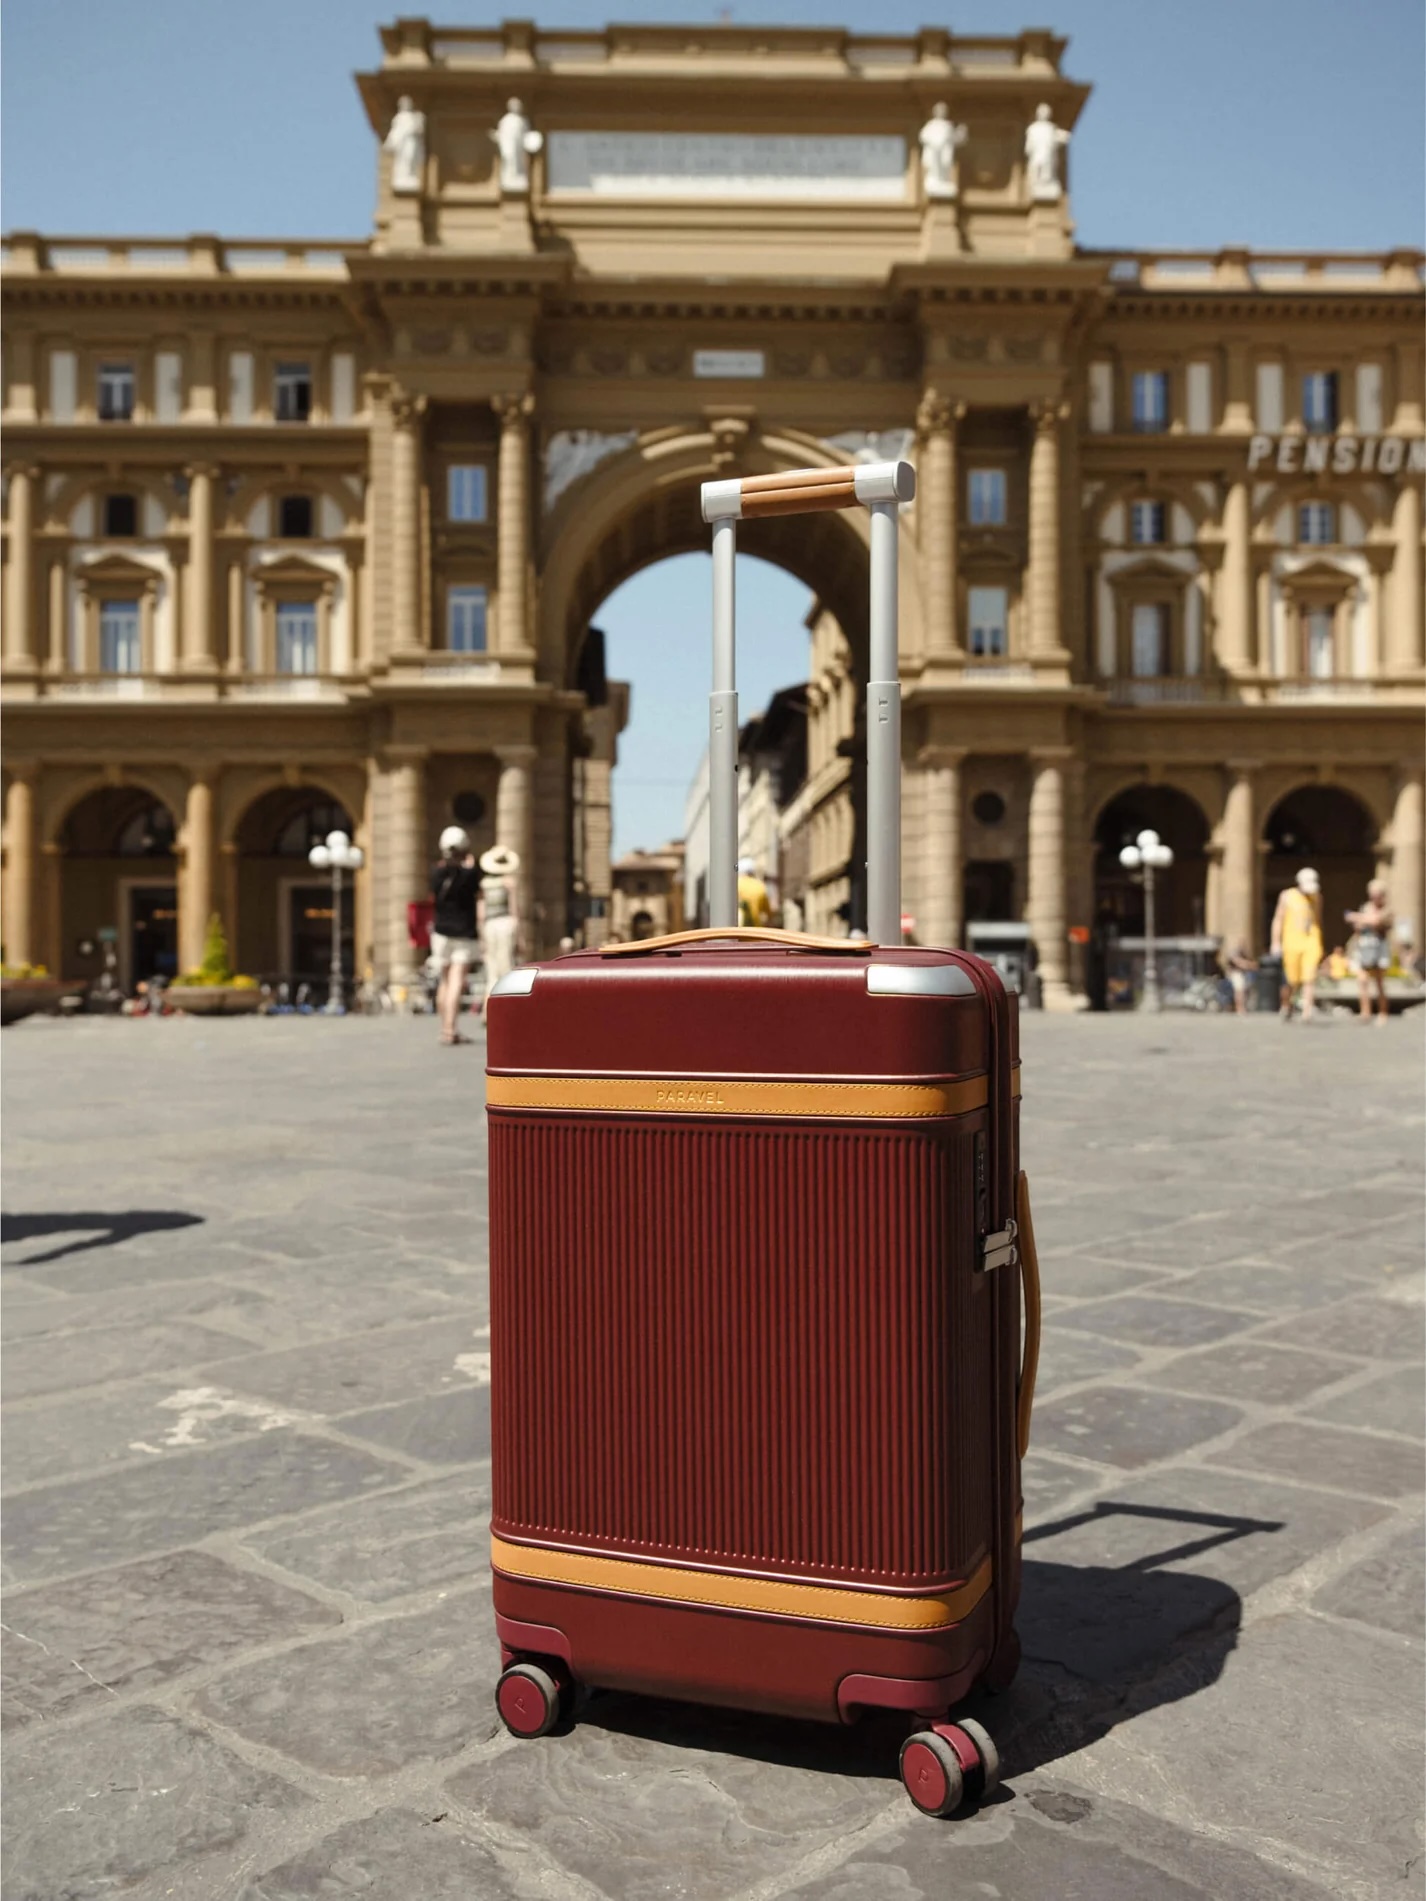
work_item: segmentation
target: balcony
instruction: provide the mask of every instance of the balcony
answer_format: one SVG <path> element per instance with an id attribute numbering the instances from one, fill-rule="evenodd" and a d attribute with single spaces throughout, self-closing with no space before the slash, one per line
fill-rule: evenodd
<path id="1" fill-rule="evenodd" d="M 1110 706 L 1139 706 L 1222 702 L 1226 696 L 1227 682 L 1219 677 L 1201 676 L 1166 676 L 1112 679 L 1104 684 Z"/>
<path id="2" fill-rule="evenodd" d="M 1276 293 L 1306 292 L 1421 291 L 1424 259 L 1419 251 L 1403 249 L 1380 253 L 1354 252 L 1259 251 L 1230 248 L 1216 251 L 1126 252 L 1093 249 L 1079 254 L 1086 259 L 1100 259 L 1108 264 L 1110 284 L 1118 288 L 1149 291 L 1268 291 Z"/>
<path id="3" fill-rule="evenodd" d="M 53 240 L 32 232 L 13 232 L 0 245 L 0 260 L 6 277 L 44 273 L 67 276 L 168 275 L 251 277 L 278 275 L 346 279 L 346 254 L 367 249 L 367 240 L 293 239 L 226 239 L 205 235 L 180 240 L 146 237 L 67 237 Z"/>

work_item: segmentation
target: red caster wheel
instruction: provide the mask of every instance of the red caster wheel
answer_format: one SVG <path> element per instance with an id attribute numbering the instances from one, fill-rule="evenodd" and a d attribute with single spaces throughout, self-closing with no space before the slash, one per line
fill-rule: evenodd
<path id="1" fill-rule="evenodd" d="M 520 1739 L 535 1739 L 548 1733 L 561 1718 L 561 1687 L 549 1673 L 538 1664 L 522 1662 L 512 1665 L 503 1672 L 496 1686 L 497 1710 L 507 1729 Z"/>
<path id="2" fill-rule="evenodd" d="M 957 1753 L 950 1741 L 935 1729 L 915 1732 L 904 1741 L 900 1753 L 899 1767 L 901 1779 L 913 1803 L 921 1812 L 934 1817 L 947 1817 L 960 1806 L 964 1795 L 963 1770 Z"/>
<path id="3" fill-rule="evenodd" d="M 955 1726 L 972 1740 L 980 1760 L 980 1787 L 977 1793 L 981 1799 L 992 1794 L 999 1785 L 1000 1775 L 1000 1761 L 995 1743 L 989 1734 L 979 1722 L 969 1717 L 961 1717 Z M 973 1787 L 975 1778 L 967 1778 Z"/>

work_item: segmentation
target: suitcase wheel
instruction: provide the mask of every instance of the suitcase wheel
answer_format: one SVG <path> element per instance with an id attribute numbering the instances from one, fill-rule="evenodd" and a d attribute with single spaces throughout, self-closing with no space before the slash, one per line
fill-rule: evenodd
<path id="1" fill-rule="evenodd" d="M 907 1736 L 900 1753 L 900 1776 L 913 1803 L 922 1812 L 939 1818 L 951 1815 L 967 1799 L 980 1800 L 999 1786 L 999 1755 L 992 1740 L 981 1724 L 968 1718 L 957 1724 L 940 1723 Z"/>
<path id="2" fill-rule="evenodd" d="M 520 1739 L 535 1739 L 548 1733 L 560 1721 L 562 1700 L 560 1685 L 547 1670 L 535 1663 L 519 1662 L 506 1669 L 499 1679 L 496 1688 L 497 1710 L 506 1728 Z"/>

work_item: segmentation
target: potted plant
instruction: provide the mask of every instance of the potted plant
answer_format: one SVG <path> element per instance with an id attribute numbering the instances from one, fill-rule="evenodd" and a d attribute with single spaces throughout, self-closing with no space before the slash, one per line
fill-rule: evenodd
<path id="1" fill-rule="evenodd" d="M 81 993 L 85 987 L 83 982 L 66 981 L 52 977 L 43 965 L 0 963 L 0 1024 L 8 1024 L 35 1013 L 56 1010 L 63 998 Z"/>
<path id="2" fill-rule="evenodd" d="M 167 1002 L 180 1012 L 197 1015 L 230 1015 L 255 1013 L 262 1005 L 262 994 L 254 977 L 234 973 L 231 967 L 229 947 L 220 916 L 215 912 L 209 919 L 202 962 L 196 969 L 184 973 L 168 986 L 165 994 Z"/>

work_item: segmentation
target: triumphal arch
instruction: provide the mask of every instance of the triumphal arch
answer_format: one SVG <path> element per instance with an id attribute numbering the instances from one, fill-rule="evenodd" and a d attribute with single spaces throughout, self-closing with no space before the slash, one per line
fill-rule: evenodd
<path id="1" fill-rule="evenodd" d="M 900 529 L 906 904 L 921 942 L 959 942 L 968 914 L 1005 913 L 1032 926 L 1048 1003 L 1084 990 L 1082 946 L 1099 914 L 1137 902 L 1117 868 L 1119 838 L 1153 822 L 1178 852 L 1163 902 L 1170 925 L 1258 943 L 1273 881 L 1303 849 L 1319 860 L 1331 903 L 1377 866 L 1422 934 L 1422 380 L 1420 255 L 1084 252 L 1071 220 L 1076 128 L 1089 91 L 1062 71 L 1065 43 L 1046 31 L 999 38 L 728 26 L 446 29 L 406 19 L 381 32 L 382 62 L 356 79 L 372 130 L 377 209 L 368 241 L 85 240 L 12 233 L 6 262 L 7 948 L 71 966 L 76 942 L 122 900 L 128 839 L 168 865 L 179 962 L 190 958 L 215 907 L 249 968 L 291 964 L 304 889 L 283 858 L 337 814 L 365 845 L 351 956 L 383 975 L 410 966 L 406 911 L 450 817 L 519 850 L 532 954 L 574 930 L 598 938 L 609 893 L 609 780 L 626 694 L 603 677 L 592 627 L 610 590 L 659 557 L 708 545 L 696 498 L 705 478 L 906 454 L 920 482 Z M 858 688 L 865 675 L 866 544 L 856 515 L 750 526 L 740 544 L 797 574 L 814 593 L 804 781 L 782 817 L 813 925 L 857 919 Z M 706 604 L 688 603 L 689 693 L 704 694 Z"/>

